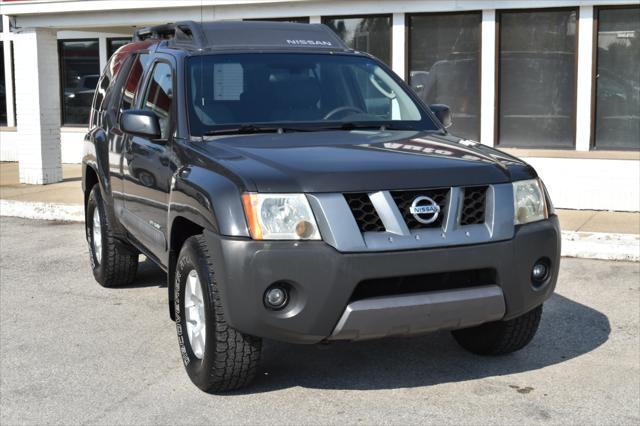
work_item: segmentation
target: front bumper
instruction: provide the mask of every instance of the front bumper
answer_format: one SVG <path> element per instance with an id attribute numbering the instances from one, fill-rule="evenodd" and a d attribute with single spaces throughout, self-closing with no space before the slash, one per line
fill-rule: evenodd
<path id="1" fill-rule="evenodd" d="M 293 242 L 261 241 L 225 237 L 206 231 L 205 235 L 214 265 L 214 270 L 227 320 L 231 326 L 247 334 L 295 343 L 315 343 L 328 339 L 359 339 L 467 327 L 485 322 L 516 317 L 543 303 L 553 292 L 557 280 L 560 254 L 560 231 L 557 215 L 546 220 L 517 227 L 513 240 L 465 246 L 375 253 L 341 253 L 323 242 Z M 482 269 L 496 270 L 496 282 L 486 286 L 362 300 L 348 303 L 358 283 L 369 279 Z M 287 282 L 291 288 L 291 301 L 284 310 L 276 311 L 266 309 L 263 304 L 263 296 L 266 289 L 275 282 Z M 531 269 L 539 258 L 548 258 L 551 266 L 549 275 L 543 285 L 534 288 L 531 283 Z"/>

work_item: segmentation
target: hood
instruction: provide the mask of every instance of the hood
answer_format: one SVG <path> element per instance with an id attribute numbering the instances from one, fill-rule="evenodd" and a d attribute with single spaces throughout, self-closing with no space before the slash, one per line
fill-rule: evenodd
<path id="1" fill-rule="evenodd" d="M 238 135 L 210 137 L 191 145 L 204 156 L 214 161 L 244 182 L 247 190 L 262 192 L 340 192 L 416 189 L 435 187 L 460 186 L 500 183 L 535 177 L 535 171 L 521 160 L 480 144 L 448 135 L 410 131 L 355 131 L 336 131 L 302 132 Z"/>

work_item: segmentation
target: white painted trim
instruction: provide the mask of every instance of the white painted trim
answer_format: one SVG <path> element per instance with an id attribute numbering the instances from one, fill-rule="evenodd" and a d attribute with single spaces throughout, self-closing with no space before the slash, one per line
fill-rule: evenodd
<path id="1" fill-rule="evenodd" d="M 494 126 L 496 115 L 495 107 L 496 103 L 496 54 L 496 10 L 482 10 L 481 51 L 481 103 L 480 142 L 485 145 L 493 146 L 495 141 Z"/>
<path id="2" fill-rule="evenodd" d="M 299 8 L 306 7 L 339 8 L 345 10 L 340 14 L 360 14 L 363 2 L 370 13 L 371 6 L 365 2 L 357 0 L 198 0 L 150 0 L 142 1 L 120 0 L 62 0 L 48 1 L 28 0 L 1 4 L 2 14 L 13 15 L 46 14 L 59 14 L 73 12 L 128 11 L 147 11 L 158 8 L 173 13 L 175 9 L 184 8 L 198 8 L 203 7 L 209 9 L 271 7 Z M 413 12 L 419 9 L 425 11 L 458 11 L 467 10 L 532 8 L 530 0 L 415 0 L 389 1 L 376 1 L 376 13 Z M 588 5 L 602 5 L 635 4 L 629 0 L 545 0 L 537 3 L 536 7 L 560 7 Z M 312 15 L 327 15 L 323 11 Z M 291 16 L 301 16 L 293 14 Z"/>
<path id="3" fill-rule="evenodd" d="M 578 37 L 577 91 L 576 112 L 576 150 L 581 151 L 589 151 L 590 147 L 592 116 L 592 102 L 596 102 L 592 97 L 593 55 L 593 41 L 594 33 L 593 28 L 594 10 L 594 6 L 581 6 L 579 10 Z"/>
<path id="4" fill-rule="evenodd" d="M 322 17 L 320 16 L 310 16 L 309 19 L 309 23 L 312 24 L 318 24 L 322 23 Z"/>
<path id="5" fill-rule="evenodd" d="M 405 19 L 405 13 L 393 13 L 392 18 L 392 68 L 395 73 L 403 79 L 405 78 L 406 69 L 405 71 L 406 42 Z"/>
<path id="6" fill-rule="evenodd" d="M 108 53 L 107 52 L 107 41 L 106 37 L 101 36 L 98 40 L 99 40 L 99 68 L 101 72 L 102 73 L 107 63 L 108 58 L 107 57 Z"/>

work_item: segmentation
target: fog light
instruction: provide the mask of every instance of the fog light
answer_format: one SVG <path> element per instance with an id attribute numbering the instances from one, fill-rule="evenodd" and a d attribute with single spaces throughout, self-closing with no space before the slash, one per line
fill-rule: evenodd
<path id="1" fill-rule="evenodd" d="M 288 300 L 288 294 L 287 290 L 280 286 L 275 285 L 268 288 L 265 293 L 264 298 L 264 303 L 267 308 L 275 310 L 281 309 L 287 304 Z"/>
<path id="2" fill-rule="evenodd" d="M 549 267 L 546 261 L 540 260 L 534 264 L 531 275 L 533 283 L 541 283 L 546 280 L 549 272 Z"/>

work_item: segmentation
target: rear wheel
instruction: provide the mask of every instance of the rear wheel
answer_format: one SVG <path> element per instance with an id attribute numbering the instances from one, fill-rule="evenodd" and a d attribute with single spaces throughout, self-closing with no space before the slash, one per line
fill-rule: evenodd
<path id="1" fill-rule="evenodd" d="M 86 234 L 89 246 L 90 261 L 95 279 L 104 287 L 116 287 L 129 284 L 135 279 L 138 263 L 138 253 L 119 242 L 113 237 L 112 229 L 106 214 L 104 203 L 98 185 L 94 185 L 89 195 L 86 210 Z"/>
<path id="2" fill-rule="evenodd" d="M 507 321 L 497 321 L 484 324 L 474 327 L 453 331 L 452 333 L 456 341 L 464 348 L 473 353 L 481 355 L 500 355 L 514 352 L 523 348 L 532 340 L 537 331 L 540 322 L 542 311 L 542 304 L 534 309 L 520 316 Z"/>
<path id="3" fill-rule="evenodd" d="M 205 392 L 223 392 L 246 386 L 254 377 L 259 363 L 261 347 L 261 339 L 240 332 L 227 325 L 210 256 L 203 235 L 197 235 L 186 240 L 179 254 L 174 287 L 175 297 L 176 327 L 180 349 L 186 371 L 195 385 Z"/>

